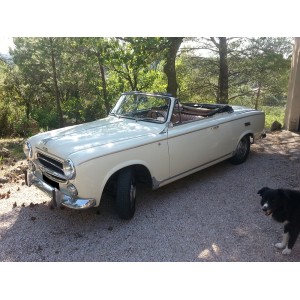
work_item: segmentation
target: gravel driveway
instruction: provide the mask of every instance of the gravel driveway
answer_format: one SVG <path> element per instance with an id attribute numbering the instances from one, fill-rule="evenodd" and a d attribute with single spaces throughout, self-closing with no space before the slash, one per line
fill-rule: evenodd
<path id="1" fill-rule="evenodd" d="M 290 256 L 284 256 L 272 244 L 281 240 L 283 226 L 273 221 L 262 213 L 257 192 L 262 186 L 293 188 L 299 188 L 300 174 L 300 135 L 286 131 L 267 134 L 267 138 L 252 146 L 249 158 L 245 163 L 237 166 L 224 162 L 192 175 L 154 191 L 142 186 L 139 190 L 135 217 L 130 221 L 121 220 L 116 216 L 112 200 L 107 196 L 103 199 L 100 209 L 77 211 L 67 209 L 50 209 L 49 204 L 50 199 L 35 188 L 28 188 L 20 183 L 2 183 L 0 193 L 9 193 L 9 198 L 0 199 L 0 261 L 48 261 L 135 262 L 163 262 L 167 261 L 178 262 L 273 261 L 300 262 L 300 236 Z"/>

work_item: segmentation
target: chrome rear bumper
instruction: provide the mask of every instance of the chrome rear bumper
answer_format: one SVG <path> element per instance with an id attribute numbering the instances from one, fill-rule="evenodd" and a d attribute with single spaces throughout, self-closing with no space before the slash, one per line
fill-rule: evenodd
<path id="1" fill-rule="evenodd" d="M 26 185 L 30 187 L 32 185 L 36 186 L 38 188 L 45 193 L 51 197 L 53 202 L 54 207 L 59 207 L 63 205 L 64 206 L 74 209 L 84 209 L 88 208 L 93 207 L 97 204 L 96 203 L 95 199 L 74 198 L 61 192 L 61 191 L 56 188 L 53 187 L 47 183 L 35 176 L 33 172 L 29 170 L 25 170 L 25 179 Z"/>

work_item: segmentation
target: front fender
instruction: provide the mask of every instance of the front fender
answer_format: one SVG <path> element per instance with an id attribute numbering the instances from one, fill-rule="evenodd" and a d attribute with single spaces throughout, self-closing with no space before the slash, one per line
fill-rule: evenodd
<path id="1" fill-rule="evenodd" d="M 110 165 L 107 161 L 98 159 L 94 161 L 89 161 L 80 165 L 76 170 L 76 179 L 72 182 L 76 187 L 80 197 L 91 197 L 96 199 L 96 206 L 99 206 L 102 194 L 106 184 L 112 176 L 122 169 L 130 166 L 134 166 L 139 165 L 145 167 L 149 172 L 151 177 L 153 172 L 151 167 L 148 163 L 143 160 L 133 159 L 125 161 L 121 161 L 114 165 Z"/>

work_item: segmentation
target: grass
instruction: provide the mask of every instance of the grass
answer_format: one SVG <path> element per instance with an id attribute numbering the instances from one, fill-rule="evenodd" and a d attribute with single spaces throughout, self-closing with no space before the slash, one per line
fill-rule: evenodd
<path id="1" fill-rule="evenodd" d="M 265 112 L 265 127 L 266 129 L 270 129 L 271 126 L 274 121 L 277 121 L 282 124 L 282 126 L 284 125 L 285 109 L 285 107 L 275 106 L 263 106 L 258 109 L 261 110 Z"/>

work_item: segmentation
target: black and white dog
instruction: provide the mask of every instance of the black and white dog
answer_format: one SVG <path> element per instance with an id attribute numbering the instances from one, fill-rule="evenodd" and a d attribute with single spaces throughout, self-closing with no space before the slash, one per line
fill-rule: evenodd
<path id="1" fill-rule="evenodd" d="M 286 255 L 289 255 L 296 241 L 300 231 L 300 191 L 293 190 L 287 189 L 273 189 L 265 187 L 258 191 L 258 194 L 262 197 L 261 201 L 261 205 L 263 210 L 267 216 L 272 214 L 272 218 L 278 222 L 284 223 L 284 231 L 283 238 L 281 243 L 276 243 L 275 247 L 279 249 L 285 249 L 281 252 Z"/>

